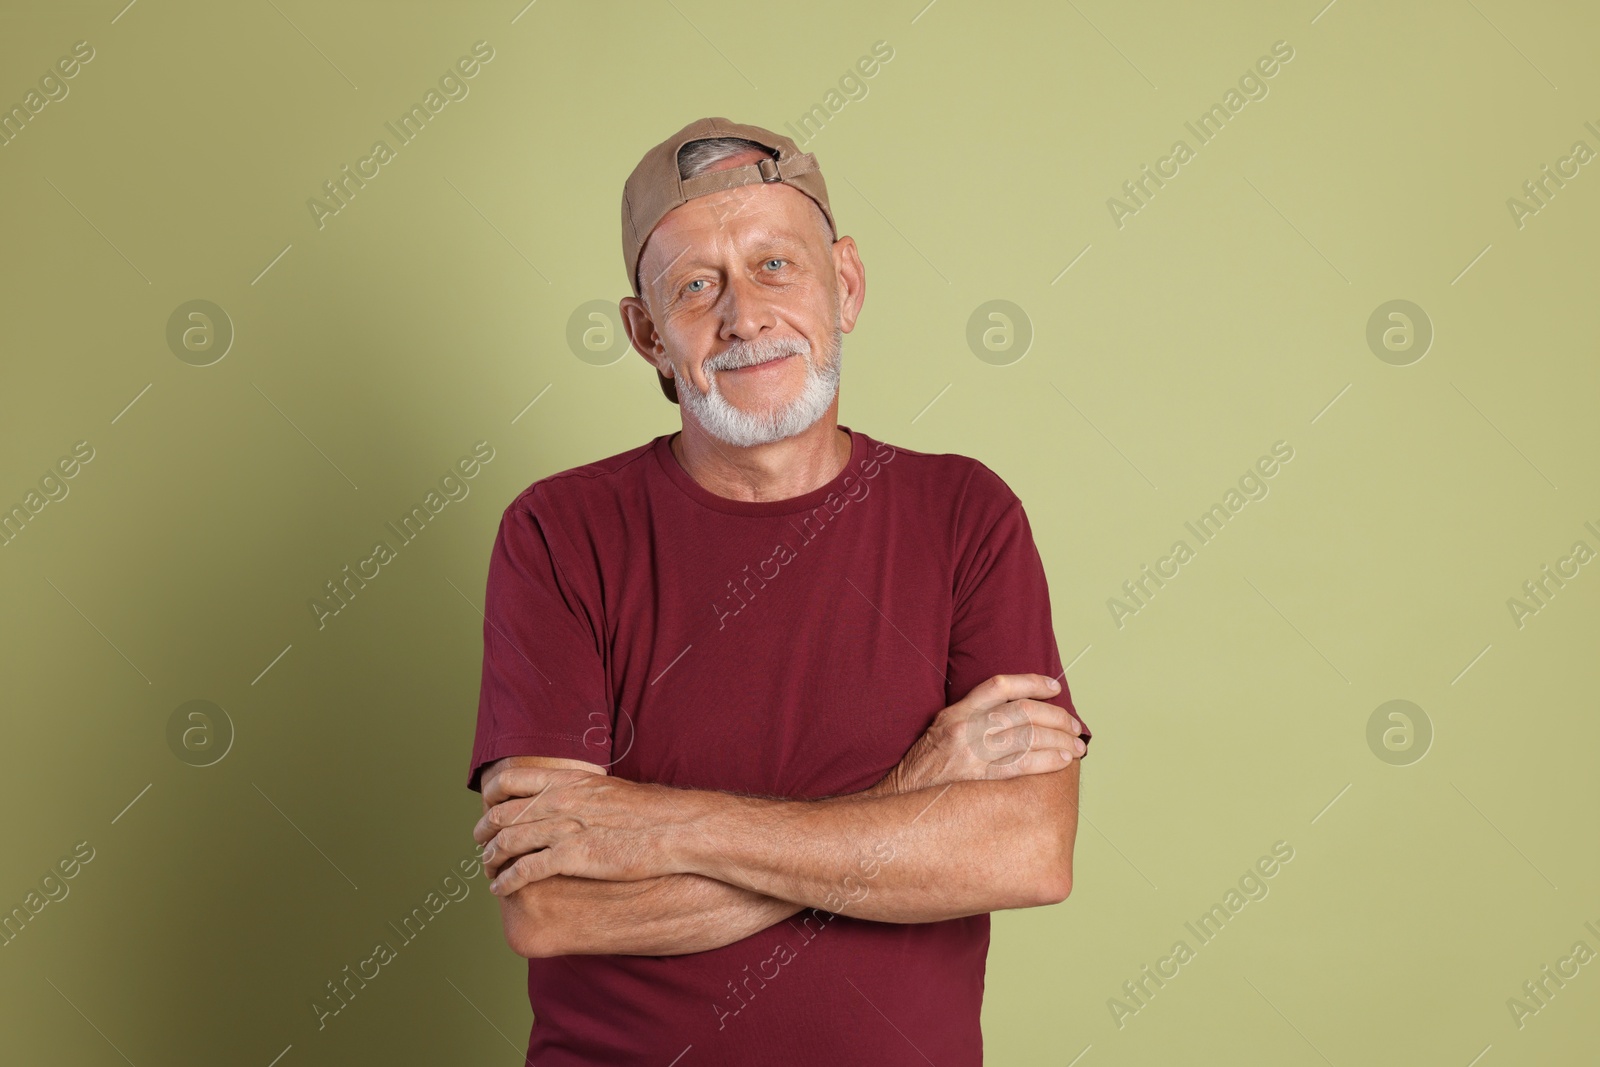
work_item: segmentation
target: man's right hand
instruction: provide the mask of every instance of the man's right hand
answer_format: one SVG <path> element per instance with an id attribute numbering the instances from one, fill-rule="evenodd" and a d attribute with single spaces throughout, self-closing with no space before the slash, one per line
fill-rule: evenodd
<path id="1" fill-rule="evenodd" d="M 942 710 L 901 761 L 869 794 L 876 795 L 903 793 L 959 781 L 1004 779 L 1059 770 L 1086 751 L 1080 722 L 1064 708 L 1043 701 L 1060 693 L 1060 686 L 1052 679 L 1036 674 L 997 675 L 976 686 L 962 700 Z"/>

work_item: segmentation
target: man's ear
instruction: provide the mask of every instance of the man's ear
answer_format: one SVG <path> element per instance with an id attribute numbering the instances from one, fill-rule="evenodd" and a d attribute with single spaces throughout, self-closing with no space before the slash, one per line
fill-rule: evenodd
<path id="1" fill-rule="evenodd" d="M 619 313 L 633 349 L 665 377 L 672 377 L 671 362 L 666 358 L 665 349 L 647 306 L 641 298 L 630 296 L 619 301 Z"/>
<path id="2" fill-rule="evenodd" d="M 857 246 L 852 237 L 844 236 L 833 244 L 832 253 L 837 279 L 840 328 L 845 334 L 852 331 L 865 298 L 865 268 L 860 258 Z"/>

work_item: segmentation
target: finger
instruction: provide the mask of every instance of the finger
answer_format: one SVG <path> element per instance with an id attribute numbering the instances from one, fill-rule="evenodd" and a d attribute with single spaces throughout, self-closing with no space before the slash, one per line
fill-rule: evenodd
<path id="1" fill-rule="evenodd" d="M 537 797 L 531 798 L 518 796 L 490 807 L 475 825 L 473 831 L 473 839 L 480 844 L 487 844 L 500 830 L 518 823 L 530 821 L 546 813 L 544 809 L 536 807 Z"/>
<path id="2" fill-rule="evenodd" d="M 527 852 L 517 852 L 509 848 L 502 851 L 500 847 L 492 841 L 486 848 L 482 861 L 485 877 L 492 881 L 500 872 Z"/>
<path id="3" fill-rule="evenodd" d="M 516 780 L 516 767 L 507 767 L 502 769 L 492 777 L 487 779 L 483 783 L 482 795 L 485 803 L 491 807 L 508 799 L 513 795 L 510 789 L 510 784 Z"/>
<path id="4" fill-rule="evenodd" d="M 1073 713 L 1058 705 L 1032 699 L 1024 699 L 1011 702 L 995 710 L 1003 713 L 1008 709 L 1015 709 L 1030 722 L 1036 725 L 1070 732 L 1076 735 L 1082 733 L 1082 725 Z M 1016 721 L 1021 722 L 1020 716 Z"/>
<path id="5" fill-rule="evenodd" d="M 1069 732 L 1025 724 L 985 735 L 976 747 L 975 755 L 989 763 L 1001 763 L 1013 761 L 1022 754 L 1035 749 L 1056 749 L 1073 756 L 1081 754 L 1083 742 Z"/>
<path id="6" fill-rule="evenodd" d="M 488 877 L 493 878 L 502 869 L 522 856 L 554 844 L 558 836 L 557 827 L 548 821 L 542 820 L 538 822 L 524 823 L 503 829 L 485 844 L 481 859 Z"/>
<path id="7" fill-rule="evenodd" d="M 523 766 L 510 766 L 501 770 L 483 785 L 483 798 L 492 806 L 517 796 L 528 797 L 536 796 L 558 782 L 563 774 L 580 773 L 550 768 Z"/>
<path id="8" fill-rule="evenodd" d="M 535 854 L 544 849 L 533 847 L 523 847 L 515 845 L 503 847 L 495 844 L 495 850 L 483 863 L 485 877 L 492 880 L 522 857 Z"/>
<path id="9" fill-rule="evenodd" d="M 1077 736 L 1066 731 L 1028 725 L 1024 725 L 990 735 L 986 740 L 988 747 L 1000 757 L 1014 757 L 1019 753 L 1037 749 L 1051 749 L 1063 751 L 1072 756 L 1082 755 L 1086 748 L 1085 743 Z"/>
<path id="10" fill-rule="evenodd" d="M 498 875 L 490 884 L 490 891 L 499 896 L 506 896 L 527 885 L 557 873 L 552 849 L 545 850 L 520 857 Z"/>
<path id="11" fill-rule="evenodd" d="M 1035 674 L 1014 674 L 1010 675 L 997 675 L 976 686 L 966 699 L 975 707 L 981 710 L 995 707 L 1010 701 L 1026 698 L 1048 698 L 1060 692 L 1059 682 L 1046 676 Z"/>
<path id="12" fill-rule="evenodd" d="M 984 724 L 984 729 L 998 729 L 1031 723 L 1056 729 L 1071 730 L 1074 719 L 1073 714 L 1060 706 L 1033 699 L 1024 698 L 1010 701 L 983 712 L 978 713 Z"/>
<path id="13" fill-rule="evenodd" d="M 988 774 L 990 778 L 1003 779 L 1019 777 L 1062 770 L 1071 764 L 1074 757 L 1064 750 L 1050 748 L 1031 750 L 1014 760 L 1002 763 L 990 763 Z"/>

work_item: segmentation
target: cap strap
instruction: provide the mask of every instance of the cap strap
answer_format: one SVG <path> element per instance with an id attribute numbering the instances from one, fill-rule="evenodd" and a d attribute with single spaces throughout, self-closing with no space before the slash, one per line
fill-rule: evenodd
<path id="1" fill-rule="evenodd" d="M 781 181 L 818 170 L 814 153 L 801 153 L 782 160 L 763 160 L 759 163 L 709 172 L 681 181 L 682 194 L 687 198 L 692 198 L 727 189 L 770 181 Z M 768 176 L 769 170 L 774 176 Z"/>

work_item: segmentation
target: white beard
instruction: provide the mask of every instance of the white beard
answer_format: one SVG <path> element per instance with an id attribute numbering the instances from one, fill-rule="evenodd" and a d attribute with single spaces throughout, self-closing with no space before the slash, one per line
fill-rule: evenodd
<path id="1" fill-rule="evenodd" d="M 771 338 L 749 342 L 739 341 L 702 365 L 708 380 L 708 392 L 700 393 L 681 368 L 676 368 L 675 381 L 680 403 L 709 435 L 735 447 L 749 447 L 771 443 L 797 435 L 812 426 L 826 412 L 837 393 L 841 373 L 842 328 L 836 323 L 826 360 L 820 368 L 812 357 L 811 344 L 802 338 Z M 750 366 L 784 355 L 800 356 L 806 360 L 806 378 L 799 396 L 774 411 L 751 414 L 736 407 L 719 393 L 716 371 Z"/>

